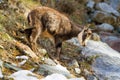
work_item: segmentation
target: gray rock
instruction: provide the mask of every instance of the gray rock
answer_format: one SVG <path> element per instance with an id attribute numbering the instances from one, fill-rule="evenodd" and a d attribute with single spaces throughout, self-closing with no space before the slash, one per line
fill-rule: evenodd
<path id="1" fill-rule="evenodd" d="M 88 75 L 87 78 L 87 80 L 99 80 L 94 76 L 92 75 Z"/>
<path id="2" fill-rule="evenodd" d="M 120 7 L 120 0 L 105 0 L 106 4 L 107 3 L 115 9 L 118 10 Z"/>
<path id="3" fill-rule="evenodd" d="M 3 0 L 0 0 L 0 2 L 1 4 Z"/>
<path id="4" fill-rule="evenodd" d="M 84 76 L 85 76 L 87 80 L 98 80 L 93 73 L 92 73 L 86 69 L 84 69 Z"/>
<path id="5" fill-rule="evenodd" d="M 116 23 L 116 17 L 112 15 L 109 13 L 101 11 L 96 11 L 92 14 L 94 15 L 91 15 L 92 20 L 98 23 L 107 23 L 113 25 Z"/>
<path id="6" fill-rule="evenodd" d="M 74 75 L 69 74 L 71 73 L 65 68 L 67 67 L 64 67 L 58 64 L 59 65 L 54 66 L 43 64 L 45 65 L 40 65 L 40 67 L 38 71 L 39 74 L 44 75 L 50 75 L 54 73 L 62 74 L 63 75 L 69 78 L 73 76 Z"/>
<path id="7" fill-rule="evenodd" d="M 120 32 L 120 26 L 118 26 L 117 31 L 119 34 Z"/>
<path id="8" fill-rule="evenodd" d="M 105 23 L 102 24 L 97 26 L 98 30 L 105 31 L 110 31 L 110 32 L 114 30 L 114 27 L 112 25 Z"/>
<path id="9" fill-rule="evenodd" d="M 44 63 L 50 65 L 55 66 L 56 64 L 52 59 L 48 58 L 44 58 Z"/>
<path id="10" fill-rule="evenodd" d="M 104 2 L 103 2 L 96 4 L 96 7 L 95 8 L 102 11 L 113 14 L 116 16 L 120 16 L 119 12 L 111 7 L 111 6 Z"/>
<path id="11" fill-rule="evenodd" d="M 86 6 L 88 8 L 93 9 L 93 8 L 95 4 L 95 2 L 91 0 L 89 0 Z"/>
<path id="12" fill-rule="evenodd" d="M 88 41 L 87 46 L 82 50 L 82 54 L 86 56 L 99 56 L 97 57 L 96 58 L 94 62 L 93 62 L 91 66 L 93 71 L 95 72 L 96 77 L 100 80 L 120 80 L 120 67 L 119 69 L 120 63 L 120 53 L 119 53 L 111 48 L 105 43 L 98 41 L 100 42 L 94 41 Z"/>
<path id="13" fill-rule="evenodd" d="M 116 57 L 112 58 L 107 56 L 103 56 L 98 58 L 97 58 L 95 62 L 94 62 L 92 67 L 94 70 L 97 77 L 99 77 L 100 80 L 106 80 L 104 79 L 113 80 L 120 80 L 120 70 L 119 65 L 120 67 L 120 60 L 119 62 L 120 58 L 114 58 Z"/>
<path id="14" fill-rule="evenodd" d="M 110 40 L 113 41 L 118 39 L 118 37 L 114 36 L 108 36 L 104 37 L 104 35 L 101 35 L 101 40 L 104 42 L 106 42 Z"/>
<path id="15" fill-rule="evenodd" d="M 80 74 L 81 72 L 80 68 L 79 67 L 78 61 L 75 59 L 73 60 L 71 60 L 73 61 L 68 64 L 70 68 L 71 66 L 74 70 L 76 74 Z"/>
<path id="16" fill-rule="evenodd" d="M 73 38 L 69 40 L 66 41 L 72 43 L 77 46 L 80 46 L 80 43 L 79 43 L 77 38 Z"/>
<path id="17" fill-rule="evenodd" d="M 16 71 L 22 70 L 22 68 L 20 68 L 15 64 L 5 62 L 3 65 L 5 65 L 3 66 L 9 69 L 12 69 Z"/>

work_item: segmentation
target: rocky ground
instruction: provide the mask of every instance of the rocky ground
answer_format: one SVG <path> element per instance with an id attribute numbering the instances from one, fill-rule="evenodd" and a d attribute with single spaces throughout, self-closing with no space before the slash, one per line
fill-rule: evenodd
<path id="1" fill-rule="evenodd" d="M 120 80 L 120 24 L 120 4 L 119 6 L 120 2 L 119 0 L 51 0 L 49 3 L 45 2 L 50 0 L 0 0 L 0 80 Z M 77 24 L 81 24 L 83 25 L 90 24 L 90 28 L 94 31 L 93 35 L 97 36 L 97 38 L 93 36 L 87 43 L 86 47 L 82 47 L 79 43 L 77 38 L 74 38 L 70 40 L 63 42 L 62 49 L 61 59 L 58 64 L 57 62 L 49 57 L 49 54 L 52 54 L 55 50 L 52 43 L 51 42 L 48 38 L 39 38 L 38 43 L 38 44 L 42 46 L 42 48 L 38 47 L 41 53 L 39 56 L 35 56 L 37 55 L 30 49 L 29 44 L 28 42 L 27 44 L 27 39 L 24 33 L 21 33 L 20 30 L 28 27 L 26 17 L 30 10 L 34 9 L 36 7 L 42 5 L 48 6 L 58 10 L 66 15 Z"/>

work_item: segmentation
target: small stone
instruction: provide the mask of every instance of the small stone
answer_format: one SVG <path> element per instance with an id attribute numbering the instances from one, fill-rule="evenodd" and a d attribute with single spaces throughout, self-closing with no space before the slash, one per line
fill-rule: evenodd
<path id="1" fill-rule="evenodd" d="M 76 59 L 75 59 L 71 62 L 70 66 L 74 66 L 76 68 L 80 67 L 79 66 L 79 65 Z"/>
<path id="2" fill-rule="evenodd" d="M 95 2 L 91 0 L 89 0 L 86 6 L 89 8 L 93 9 L 93 8 L 95 4 Z"/>
<path id="3" fill-rule="evenodd" d="M 82 73 L 81 72 L 80 68 L 75 68 L 75 72 L 78 74 Z"/>
<path id="4" fill-rule="evenodd" d="M 39 53 L 40 51 L 43 55 L 47 54 L 47 51 L 45 49 L 39 49 Z"/>
<path id="5" fill-rule="evenodd" d="M 91 39 L 95 41 L 100 41 L 100 36 L 96 33 L 92 33 L 92 35 Z"/>

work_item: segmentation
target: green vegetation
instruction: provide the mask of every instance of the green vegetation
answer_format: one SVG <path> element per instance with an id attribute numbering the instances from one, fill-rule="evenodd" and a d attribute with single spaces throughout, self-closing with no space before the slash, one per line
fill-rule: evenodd
<path id="1" fill-rule="evenodd" d="M 41 6 L 40 1 L 39 0 L 38 1 L 37 0 L 20 0 L 22 4 L 23 3 L 27 8 L 32 9 L 36 7 Z M 39 1 L 39 2 L 38 2 Z"/>

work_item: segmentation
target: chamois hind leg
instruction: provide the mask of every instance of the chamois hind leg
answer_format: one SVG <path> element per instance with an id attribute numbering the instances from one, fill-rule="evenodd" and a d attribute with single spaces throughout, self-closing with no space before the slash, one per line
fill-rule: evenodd
<path id="1" fill-rule="evenodd" d="M 31 47 L 34 52 L 38 53 L 37 46 L 37 40 L 40 35 L 42 30 L 41 27 L 35 27 L 32 31 L 31 35 L 30 36 L 30 41 Z"/>

